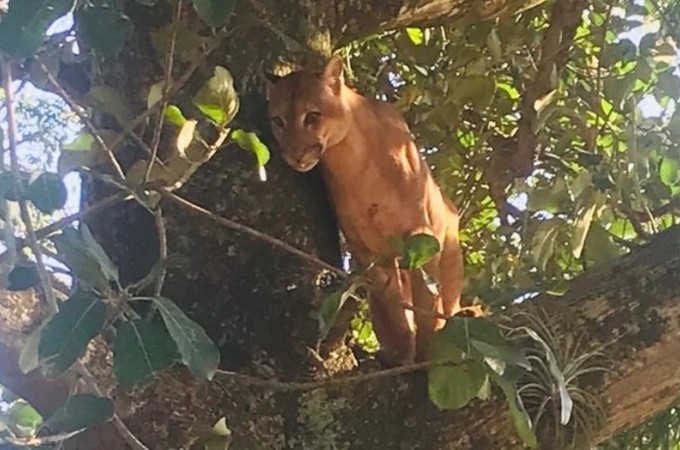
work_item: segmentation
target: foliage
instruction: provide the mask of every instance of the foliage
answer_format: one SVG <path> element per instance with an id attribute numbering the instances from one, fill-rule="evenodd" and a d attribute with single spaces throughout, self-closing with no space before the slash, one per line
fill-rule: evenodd
<path id="1" fill-rule="evenodd" d="M 499 309 L 539 293 L 562 294 L 575 276 L 592 267 L 602 265 L 647 241 L 651 235 L 678 223 L 677 207 L 680 190 L 680 113 L 675 104 L 680 88 L 677 45 L 680 4 L 672 0 L 624 2 L 591 1 L 566 48 L 546 49 L 543 36 L 551 22 L 550 3 L 528 9 L 513 17 L 469 24 L 395 30 L 351 43 L 341 50 L 349 64 L 350 79 L 365 93 L 393 101 L 402 109 L 440 184 L 462 211 L 461 239 L 466 260 L 466 294 Z M 143 141 L 147 156 L 120 173 L 103 175 L 99 169 L 119 157 L 129 143 L 119 132 L 136 124 L 139 101 L 101 78 L 78 100 L 104 117 L 98 130 L 84 129 L 67 144 L 59 124 L 74 118 L 62 104 L 20 101 L 16 105 L 22 118 L 20 140 L 33 143 L 19 173 L 0 173 L 4 241 L 11 249 L 22 246 L 28 232 L 17 213 L 16 202 L 27 204 L 34 218 L 62 211 L 68 198 L 62 176 L 74 171 L 99 177 L 157 215 L 160 197 L 182 186 L 193 173 L 229 141 L 250 152 L 262 180 L 271 154 L 258 135 L 244 128 L 229 129 L 241 105 L 231 71 L 216 65 L 211 76 L 187 95 L 191 101 L 173 104 L 177 74 L 152 83 L 144 93 L 149 117 L 171 144 L 169 152 L 158 152 L 161 137 Z M 75 283 L 70 295 L 30 336 L 21 357 L 21 367 L 54 376 L 74 366 L 94 341 L 106 341 L 107 332 L 114 331 L 114 372 L 121 389 L 140 389 L 177 361 L 186 365 L 197 378 L 210 380 L 219 366 L 219 352 L 205 331 L 170 300 L 158 294 L 149 297 L 138 285 L 121 286 L 117 268 L 83 223 L 40 237 L 41 244 L 66 266 Z M 501 332 L 487 321 L 455 318 L 438 334 L 432 357 L 443 364 L 429 371 L 429 395 L 439 408 L 460 408 L 475 398 L 487 399 L 495 385 L 505 394 L 518 433 L 529 446 L 536 446 L 532 427 L 546 417 L 518 394 L 535 394 L 536 384 L 517 385 L 527 371 L 549 383 L 558 424 L 587 420 L 579 405 L 586 393 L 569 381 L 581 376 L 587 357 L 560 354 L 538 325 L 520 330 L 536 344 L 524 354 L 508 343 Z M 42 67 L 77 59 L 93 66 L 119 56 L 134 32 L 134 24 L 117 2 L 57 0 L 9 0 L 9 10 L 0 16 L 0 59 L 25 69 L 40 86 L 55 89 Z M 44 422 L 23 402 L 14 400 L 1 424 L 16 438 L 34 437 L 42 427 L 51 431 L 74 431 L 109 419 L 113 413 L 108 399 L 76 395 Z M 505 145 L 512 144 L 527 112 L 525 100 L 544 73 L 549 74 L 549 89 L 528 105 L 536 117 L 529 126 L 537 141 L 530 172 L 502 188 L 507 205 L 491 189 L 503 173 L 496 162 Z M 155 31 L 150 39 L 159 56 L 172 54 L 182 68 L 198 60 L 210 34 L 179 23 Z M 420 273 L 436 291 L 424 268 L 440 248 L 433 236 L 417 235 L 394 243 L 403 268 Z M 225 27 L 233 16 L 237 1 L 193 0 L 190 4 L 207 29 Z M 348 297 L 355 294 L 357 280 L 355 276 L 321 303 L 318 314 L 320 339 L 327 334 Z M 630 446 L 660 448 L 664 438 L 677 442 L 675 412 L 656 420 L 665 424 L 640 431 L 640 439 L 625 438 Z M 31 260 L 41 255 L 21 253 L 9 275 L 9 289 L 26 289 L 40 285 L 39 271 Z M 377 345 L 364 307 L 352 323 L 353 340 L 373 351 Z M 74 29 L 54 39 L 45 39 L 50 24 L 73 8 Z M 547 50 L 570 55 L 567 62 L 547 61 Z M 146 283 L 162 283 L 162 276 L 155 272 Z M 165 1 L 136 0 L 144 8 Z M 60 149 L 56 174 L 53 169 L 55 149 Z M 218 423 L 222 442 L 227 434 Z"/>

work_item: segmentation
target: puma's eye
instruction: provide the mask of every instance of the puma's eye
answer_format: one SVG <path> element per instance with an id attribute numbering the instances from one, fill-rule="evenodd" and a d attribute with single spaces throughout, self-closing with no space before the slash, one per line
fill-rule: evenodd
<path id="1" fill-rule="evenodd" d="M 273 125 L 279 128 L 283 128 L 284 124 L 282 119 L 279 117 L 274 117 L 270 119 Z"/>
<path id="2" fill-rule="evenodd" d="M 303 122 L 305 126 L 309 126 L 313 125 L 317 123 L 321 116 L 322 115 L 318 112 L 310 112 L 305 115 L 304 120 Z"/>

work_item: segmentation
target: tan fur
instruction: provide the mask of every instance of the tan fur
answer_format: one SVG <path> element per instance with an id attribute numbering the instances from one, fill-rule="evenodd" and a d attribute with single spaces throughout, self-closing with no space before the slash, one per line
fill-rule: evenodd
<path id="1" fill-rule="evenodd" d="M 383 357 L 391 364 L 403 364 L 427 358 L 428 345 L 435 331 L 443 326 L 445 321 L 434 318 L 432 314 L 419 314 L 403 309 L 402 302 L 450 316 L 459 312 L 463 275 L 462 255 L 458 239 L 459 212 L 437 185 L 426 163 L 421 157 L 401 114 L 390 104 L 365 98 L 344 85 L 342 61 L 334 56 L 321 75 L 298 70 L 268 87 L 269 111 L 273 131 L 286 162 L 296 170 L 303 172 L 310 170 L 319 162 L 326 183 L 329 189 L 340 225 L 351 251 L 362 264 L 367 265 L 382 255 L 389 255 L 392 261 L 386 265 L 374 266 L 369 273 L 372 285 L 369 303 L 375 331 L 382 348 Z M 388 241 L 391 236 L 405 237 L 422 232 L 435 235 L 443 249 L 424 269 L 439 283 L 441 296 L 436 297 L 430 293 L 421 277 L 398 268 L 396 256 Z"/>

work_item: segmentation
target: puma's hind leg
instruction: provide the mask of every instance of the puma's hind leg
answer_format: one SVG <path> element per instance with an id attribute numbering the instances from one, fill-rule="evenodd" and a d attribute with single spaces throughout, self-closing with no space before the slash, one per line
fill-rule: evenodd
<path id="1" fill-rule="evenodd" d="M 402 302 L 411 303 L 411 281 L 407 272 L 399 269 L 396 261 L 389 267 L 374 266 L 368 273 L 371 282 L 371 288 L 369 294 L 369 305 L 374 331 L 381 346 L 380 357 L 386 363 L 390 365 L 399 365 L 411 363 L 415 360 L 416 347 L 413 312 L 404 308 Z"/>

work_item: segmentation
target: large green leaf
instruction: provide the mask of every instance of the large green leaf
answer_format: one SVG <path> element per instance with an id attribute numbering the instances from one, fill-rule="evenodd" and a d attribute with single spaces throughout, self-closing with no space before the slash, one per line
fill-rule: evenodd
<path id="1" fill-rule="evenodd" d="M 680 180 L 680 163 L 674 159 L 666 157 L 661 160 L 659 168 L 659 173 L 661 180 L 666 186 L 671 187 L 677 185 Z"/>
<path id="2" fill-rule="evenodd" d="M 125 42 L 132 32 L 132 25 L 130 19 L 117 9 L 107 6 L 100 6 L 102 5 L 80 9 L 74 15 L 78 39 L 84 43 L 86 48 L 91 48 L 98 54 L 102 56 L 114 55 L 118 53 L 123 49 Z"/>
<path id="3" fill-rule="evenodd" d="M 484 387 L 488 376 L 484 367 L 480 362 L 468 361 L 459 365 L 445 365 L 432 367 L 428 372 L 428 390 L 430 399 L 435 405 L 441 409 L 457 409 L 463 407 L 471 400 L 476 397 Z"/>
<path id="4" fill-rule="evenodd" d="M 118 328 L 114 346 L 113 367 L 118 383 L 123 389 L 141 388 L 153 380 L 156 374 L 167 368 L 179 359 L 176 345 L 162 324 L 155 321 L 133 321 L 125 323 Z"/>
<path id="5" fill-rule="evenodd" d="M 44 426 L 49 429 L 62 433 L 67 433 L 88 428 L 107 421 L 113 417 L 114 409 L 112 401 L 107 398 L 98 396 L 91 394 L 78 394 L 68 398 L 65 404 L 57 409 L 45 422 Z"/>
<path id="6" fill-rule="evenodd" d="M 165 323 L 167 330 L 177 346 L 183 362 L 197 378 L 211 380 L 219 365 L 220 357 L 218 349 L 199 324 L 187 317 L 185 313 L 170 300 L 163 297 L 153 299 Z"/>
<path id="7" fill-rule="evenodd" d="M 439 242 L 434 236 L 424 233 L 420 233 L 409 236 L 405 239 L 403 245 L 402 264 L 405 268 L 413 270 L 422 268 L 428 262 L 439 252 L 441 248 Z"/>
<path id="8" fill-rule="evenodd" d="M 10 0 L 9 9 L 0 22 L 0 50 L 10 55 L 24 58 L 33 55 L 43 43 L 47 29 L 53 21 L 67 13 L 74 4 L 74 0 Z"/>
<path id="9" fill-rule="evenodd" d="M 319 308 L 318 315 L 319 329 L 320 339 L 324 339 L 330 331 L 341 309 L 351 294 L 351 287 L 348 289 L 343 287 L 327 296 L 323 299 Z"/>
<path id="10" fill-rule="evenodd" d="M 507 400 L 512 422 L 519 436 L 529 449 L 534 449 L 538 447 L 537 439 L 532 427 L 530 418 L 523 405 L 516 388 L 515 384 L 508 381 L 502 377 L 494 376 L 493 380 L 502 390 Z"/>
<path id="11" fill-rule="evenodd" d="M 191 0 L 200 18 L 207 24 L 212 27 L 217 28 L 226 24 L 230 16 L 234 10 L 238 0 Z"/>
<path id="12" fill-rule="evenodd" d="M 62 234 L 51 237 L 57 249 L 57 258 L 69 267 L 79 282 L 103 292 L 107 290 L 110 282 L 118 283 L 118 271 L 99 244 L 95 241 L 86 225 L 81 223 L 79 231 L 71 227 L 64 228 Z"/>
<path id="13" fill-rule="evenodd" d="M 85 351 L 89 342 L 93 338 L 102 330 L 105 321 L 106 307 L 102 301 L 90 293 L 82 291 L 78 291 L 61 305 L 61 309 L 50 319 L 42 330 L 38 348 L 40 368 L 43 373 L 48 376 L 55 376 L 67 370 Z"/>

